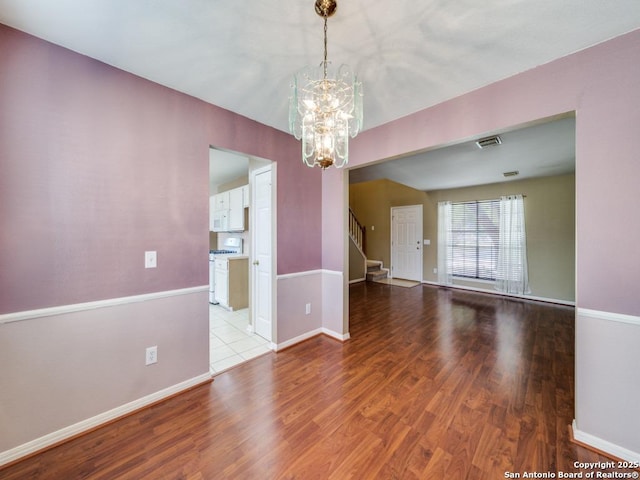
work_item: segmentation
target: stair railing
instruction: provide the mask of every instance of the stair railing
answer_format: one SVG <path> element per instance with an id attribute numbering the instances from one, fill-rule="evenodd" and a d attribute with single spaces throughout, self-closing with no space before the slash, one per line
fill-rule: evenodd
<path id="1" fill-rule="evenodd" d="M 361 266 L 362 270 L 362 278 L 355 278 L 351 279 L 351 268 L 355 268 L 357 264 L 357 260 L 350 257 L 350 283 L 352 283 L 365 280 L 367 275 L 367 259 L 364 252 L 365 236 L 365 227 L 359 223 L 353 211 L 349 207 L 349 235 L 351 240 L 359 252 L 362 262 Z M 352 261 L 356 262 L 352 266 Z"/>
<path id="2" fill-rule="evenodd" d="M 349 209 L 349 233 L 353 241 L 364 254 L 365 231 L 365 227 L 360 224 L 350 207 Z"/>

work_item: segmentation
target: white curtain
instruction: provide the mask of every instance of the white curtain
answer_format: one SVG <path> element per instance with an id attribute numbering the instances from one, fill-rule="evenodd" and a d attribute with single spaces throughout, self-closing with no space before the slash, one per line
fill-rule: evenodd
<path id="1" fill-rule="evenodd" d="M 438 284 L 449 285 L 453 284 L 451 271 L 452 263 L 452 237 L 451 233 L 452 227 L 452 206 L 451 202 L 438 202 L 438 228 L 437 273 Z"/>
<path id="2" fill-rule="evenodd" d="M 528 280 L 525 224 L 523 195 L 501 196 L 500 205 L 500 235 L 495 287 L 500 292 L 523 295 L 530 292 Z"/>

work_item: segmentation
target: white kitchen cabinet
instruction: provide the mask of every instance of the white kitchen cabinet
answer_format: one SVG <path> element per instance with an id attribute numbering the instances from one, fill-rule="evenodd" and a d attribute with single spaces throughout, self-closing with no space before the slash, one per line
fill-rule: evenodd
<path id="1" fill-rule="evenodd" d="M 229 218 L 228 225 L 229 231 L 244 231 L 245 227 L 245 221 L 243 195 L 242 187 L 240 187 L 229 191 Z"/>
<path id="2" fill-rule="evenodd" d="M 215 224 L 215 218 L 216 218 L 214 214 L 216 210 L 215 209 L 215 196 L 210 196 L 209 205 L 210 226 L 210 231 L 215 231 L 214 222 Z"/>
<path id="3" fill-rule="evenodd" d="M 247 207 L 251 206 L 249 204 L 250 199 L 249 198 L 249 187 L 250 186 L 246 185 L 242 187 L 241 186 L 243 197 L 243 207 L 247 208 Z"/>
<path id="4" fill-rule="evenodd" d="M 229 213 L 229 192 L 227 191 L 210 196 L 209 214 L 210 216 L 210 231 L 217 232 L 223 232 L 228 231 Z"/>
<path id="5" fill-rule="evenodd" d="M 216 194 L 210 197 L 210 231 L 219 232 L 239 232 L 246 230 L 246 223 L 245 208 L 249 206 L 248 184 L 237 188 Z"/>
<path id="6" fill-rule="evenodd" d="M 228 259 L 216 258 L 215 263 L 214 277 L 215 283 L 215 299 L 219 304 L 228 308 L 229 299 L 228 278 Z"/>
<path id="7" fill-rule="evenodd" d="M 214 274 L 215 282 L 215 300 L 222 306 L 231 310 L 236 310 L 248 307 L 248 257 L 217 257 L 215 260 L 215 270 Z"/>
<path id="8" fill-rule="evenodd" d="M 227 190 L 226 192 L 219 193 L 214 196 L 214 211 L 220 211 L 227 210 L 230 208 L 229 203 L 230 194 Z"/>

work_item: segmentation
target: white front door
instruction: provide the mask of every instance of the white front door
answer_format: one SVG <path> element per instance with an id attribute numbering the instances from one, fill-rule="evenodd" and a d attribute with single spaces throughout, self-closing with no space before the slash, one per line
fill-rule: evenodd
<path id="1" fill-rule="evenodd" d="M 252 173 L 253 185 L 252 184 L 254 221 L 253 254 L 253 295 L 253 323 L 256 333 L 267 340 L 272 341 L 272 196 L 272 165 L 258 169 Z"/>
<path id="2" fill-rule="evenodd" d="M 418 281 L 422 281 L 422 205 L 412 205 L 414 206 L 394 207 L 391 208 L 392 223 L 391 234 L 391 277 Z"/>

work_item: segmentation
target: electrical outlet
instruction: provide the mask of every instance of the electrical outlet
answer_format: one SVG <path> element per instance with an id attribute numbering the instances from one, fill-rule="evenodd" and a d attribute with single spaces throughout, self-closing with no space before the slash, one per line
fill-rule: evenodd
<path id="1" fill-rule="evenodd" d="M 146 348 L 145 365 L 149 365 L 157 363 L 157 346 L 154 346 Z"/>
<path id="2" fill-rule="evenodd" d="M 156 268 L 157 266 L 157 252 L 155 251 L 146 251 L 145 254 L 145 268 Z"/>
<path id="3" fill-rule="evenodd" d="M 305 311 L 306 315 L 309 315 L 311 312 L 311 303 L 306 303 L 305 307 Z"/>
<path id="4" fill-rule="evenodd" d="M 437 268 L 433 268 L 433 273 L 436 274 L 437 274 Z"/>

